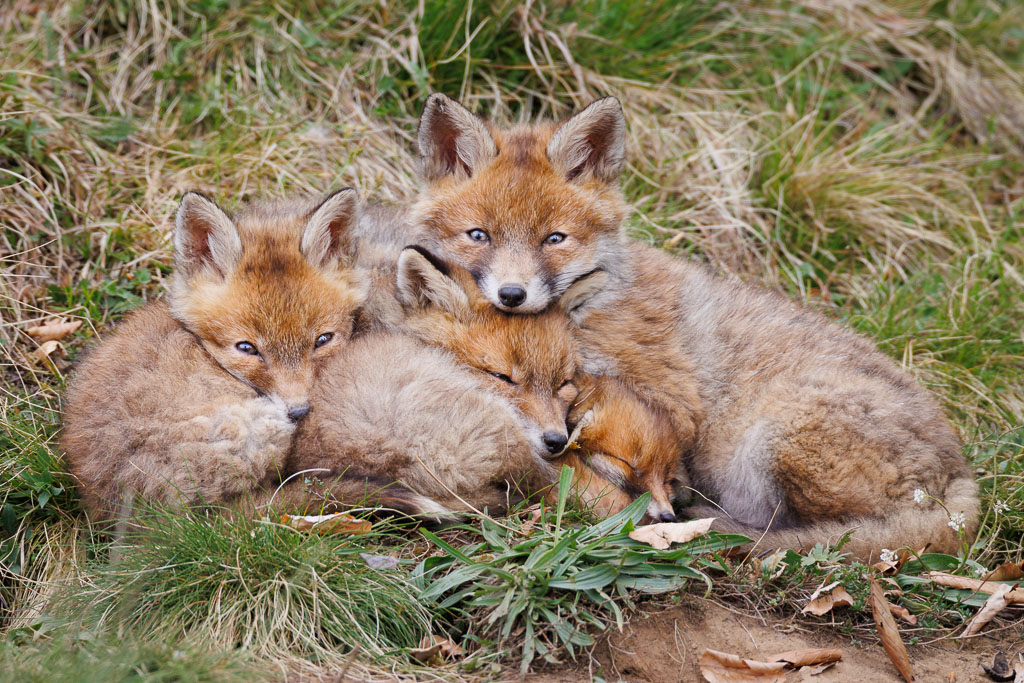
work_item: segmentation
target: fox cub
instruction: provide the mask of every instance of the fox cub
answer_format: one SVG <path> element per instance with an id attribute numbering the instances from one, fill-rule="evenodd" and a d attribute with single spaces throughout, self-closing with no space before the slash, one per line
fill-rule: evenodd
<path id="1" fill-rule="evenodd" d="M 186 193 L 177 212 L 174 231 L 175 269 L 167 303 L 150 303 L 137 310 L 81 362 L 69 387 L 62 444 L 88 510 L 99 519 L 127 515 L 134 496 L 165 503 L 230 502 L 278 479 L 297 426 L 309 412 L 309 395 L 318 371 L 342 348 L 352 332 L 355 312 L 366 296 L 365 283 L 350 266 L 352 247 L 347 234 L 357 215 L 356 193 L 348 188 L 314 202 L 281 202 L 250 205 L 232 217 L 199 193 Z"/>
<path id="2" fill-rule="evenodd" d="M 533 316 L 511 315 L 493 307 L 478 291 L 469 271 L 440 262 L 423 248 L 411 247 L 401 252 L 397 264 L 396 295 L 403 309 L 390 323 L 428 344 L 446 351 L 464 368 L 474 369 L 493 394 L 518 410 L 532 456 L 532 492 L 552 484 L 562 463 L 574 466 L 575 486 L 584 502 L 607 512 L 618 511 L 643 491 L 652 490 L 651 516 L 661 520 L 673 515 L 668 491 L 678 480 L 679 453 L 670 426 L 624 386 L 612 379 L 595 379 L 579 374 L 577 352 L 565 310 L 580 306 L 602 288 L 603 273 L 579 279 L 562 296 L 559 304 Z M 569 440 L 567 421 L 572 410 L 578 417 L 587 414 L 588 425 L 582 426 L 580 438 L 588 458 L 566 450 Z M 468 472 L 474 466 L 467 457 L 460 467 Z M 631 423 L 619 425 L 621 417 L 629 417 Z M 474 457 L 485 461 L 486 451 Z M 450 467 L 459 469 L 456 459 Z"/>
<path id="3" fill-rule="evenodd" d="M 854 532 L 846 550 L 863 559 L 880 549 L 907 546 L 953 552 L 960 542 L 942 505 L 915 502 L 917 488 L 943 501 L 950 512 L 965 515 L 964 533 L 971 539 L 977 527 L 978 494 L 955 433 L 934 398 L 866 340 L 780 296 L 714 276 L 703 267 L 624 238 L 622 223 L 628 209 L 618 185 L 625 152 L 625 122 L 617 100 L 600 99 L 565 122 L 502 128 L 482 121 L 448 97 L 435 93 L 426 103 L 418 135 L 421 171 L 426 186 L 411 211 L 416 223 L 409 235 L 471 273 L 481 294 L 499 310 L 538 314 L 582 276 L 605 272 L 607 286 L 570 310 L 584 373 L 622 379 L 642 400 L 668 416 L 696 489 L 715 503 L 719 527 L 761 537 L 763 546 L 806 548 Z"/>
<path id="4" fill-rule="evenodd" d="M 580 498 L 593 502 L 595 509 L 605 515 L 617 513 L 643 492 L 650 491 L 651 497 L 646 516 L 655 523 L 676 521 L 672 499 L 684 495 L 690 480 L 683 465 L 683 454 L 667 414 L 643 400 L 622 381 L 608 376 L 594 377 L 579 372 L 576 380 L 579 395 L 570 412 L 569 423 L 575 425 L 578 436 L 573 448 L 567 452 L 561 462 L 574 467 L 576 484 L 581 490 Z"/>

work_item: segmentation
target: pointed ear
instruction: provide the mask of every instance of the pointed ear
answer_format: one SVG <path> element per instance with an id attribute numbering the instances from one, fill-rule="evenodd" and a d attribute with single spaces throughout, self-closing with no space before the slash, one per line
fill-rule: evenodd
<path id="1" fill-rule="evenodd" d="M 574 282 L 563 294 L 559 300 L 559 306 L 569 315 L 575 317 L 584 312 L 588 304 L 607 287 L 610 278 L 607 272 L 603 270 L 595 270 Z"/>
<path id="2" fill-rule="evenodd" d="M 560 126 L 553 135 L 547 146 L 547 156 L 551 162 L 570 182 L 590 172 L 598 179 L 606 183 L 616 183 L 623 167 L 625 150 L 625 121 L 620 103 L 615 97 L 607 97 L 594 102 Z"/>
<path id="3" fill-rule="evenodd" d="M 318 268 L 324 268 L 337 263 L 348 264 L 353 256 L 354 246 L 352 234 L 358 219 L 358 195 L 353 188 L 345 188 L 328 195 L 312 213 L 304 229 L 300 243 L 300 251 L 310 264 Z"/>
<path id="4" fill-rule="evenodd" d="M 457 102 L 440 93 L 434 93 L 428 98 L 419 124 L 418 141 L 421 175 L 429 183 L 433 183 L 448 175 L 461 179 L 468 178 L 497 155 L 497 149 L 491 136 L 482 121 Z"/>
<path id="5" fill-rule="evenodd" d="M 188 192 L 183 197 L 176 213 L 174 240 L 176 269 L 189 277 L 208 267 L 224 277 L 234 268 L 242 254 L 242 245 L 237 229 L 228 215 L 210 199 L 196 192 Z"/>
<path id="6" fill-rule="evenodd" d="M 460 315 L 469 310 L 470 305 L 468 297 L 461 286 L 448 276 L 446 266 L 421 247 L 411 246 L 402 250 L 397 263 L 397 295 L 403 306 L 408 309 L 424 309 L 436 307 L 456 315 Z"/>

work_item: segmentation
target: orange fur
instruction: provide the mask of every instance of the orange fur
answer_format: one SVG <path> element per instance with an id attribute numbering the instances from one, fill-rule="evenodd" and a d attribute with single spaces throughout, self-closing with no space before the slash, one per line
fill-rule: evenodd
<path id="1" fill-rule="evenodd" d="M 127 515 L 135 495 L 165 503 L 231 502 L 275 481 L 283 468 L 296 424 L 308 412 L 308 396 L 319 368 L 343 346 L 351 334 L 355 312 L 365 296 L 364 285 L 351 267 L 346 233 L 356 211 L 355 194 L 349 189 L 315 202 L 285 202 L 250 205 L 232 219 L 211 201 L 194 193 L 187 194 L 179 207 L 175 232 L 175 273 L 168 304 L 152 303 L 135 312 L 79 364 L 69 388 L 63 435 L 64 451 L 81 488 L 86 508 L 96 517 Z"/>
<path id="2" fill-rule="evenodd" d="M 935 400 L 869 342 L 790 301 L 746 285 L 717 278 L 699 266 L 622 238 L 621 221 L 626 212 L 617 184 L 622 162 L 622 115 L 614 101 L 600 100 L 563 123 L 501 129 L 484 123 L 449 99 L 436 95 L 429 99 L 418 132 L 425 189 L 412 211 L 417 224 L 410 236 L 470 271 L 481 293 L 496 307 L 528 313 L 541 312 L 579 277 L 599 270 L 608 274 L 608 285 L 578 307 L 567 307 L 574 324 L 581 369 L 590 376 L 613 376 L 670 424 L 696 489 L 719 506 L 719 526 L 756 536 L 769 527 L 764 543 L 804 548 L 838 539 L 842 530 L 854 530 L 848 550 L 864 560 L 883 547 L 926 546 L 951 553 L 960 545 L 941 505 L 913 501 L 915 489 L 923 489 L 966 517 L 965 536 L 971 539 L 977 528 L 978 492 L 955 434 Z M 525 301 L 512 305 L 499 286 L 507 281 L 526 292 Z"/>

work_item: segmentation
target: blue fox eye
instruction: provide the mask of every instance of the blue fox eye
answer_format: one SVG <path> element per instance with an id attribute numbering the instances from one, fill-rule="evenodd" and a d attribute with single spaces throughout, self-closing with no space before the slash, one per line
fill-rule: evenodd
<path id="1" fill-rule="evenodd" d="M 247 341 L 241 341 L 243 342 L 238 342 L 235 346 L 237 350 L 248 355 L 259 355 L 258 351 L 255 346 L 251 343 Z"/>
<path id="2" fill-rule="evenodd" d="M 333 333 L 323 333 L 317 337 L 314 344 L 314 348 L 319 348 L 327 343 L 333 339 Z"/>
<path id="3" fill-rule="evenodd" d="M 474 229 L 467 232 L 467 234 L 473 241 L 480 242 L 489 242 L 490 240 L 489 236 L 487 232 L 481 229 Z"/>
<path id="4" fill-rule="evenodd" d="M 544 241 L 547 244 L 558 244 L 562 242 L 566 239 L 566 235 L 564 233 L 556 232 L 547 236 Z"/>

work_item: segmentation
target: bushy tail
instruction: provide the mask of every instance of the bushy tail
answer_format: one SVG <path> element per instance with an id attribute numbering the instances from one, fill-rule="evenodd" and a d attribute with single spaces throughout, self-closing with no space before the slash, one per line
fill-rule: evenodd
<path id="1" fill-rule="evenodd" d="M 805 553 L 818 543 L 825 545 L 835 544 L 849 531 L 850 539 L 842 548 L 851 558 L 865 562 L 876 561 L 882 548 L 895 549 L 908 547 L 915 551 L 927 548 L 928 552 L 941 552 L 955 554 L 961 547 L 961 537 L 950 524 L 950 514 L 963 513 L 965 538 L 972 542 L 977 531 L 979 507 L 976 483 L 967 475 L 950 481 L 942 498 L 946 509 L 930 500 L 919 504 L 910 501 L 894 501 L 891 513 L 883 517 L 843 521 L 825 521 L 794 528 L 761 530 L 735 521 L 724 515 L 721 510 L 704 505 L 689 508 L 684 512 L 693 517 L 718 517 L 711 527 L 719 532 L 743 534 L 754 541 L 742 550 L 758 554 L 764 550 L 786 547 Z"/>

